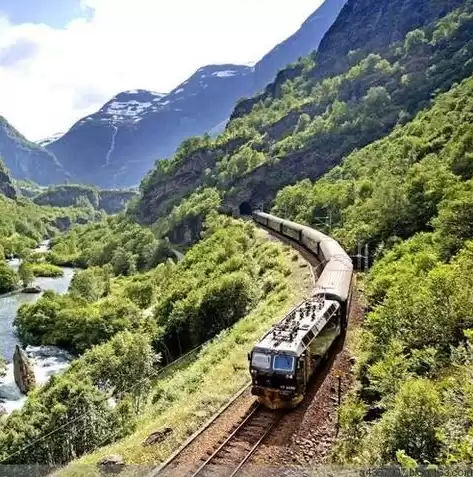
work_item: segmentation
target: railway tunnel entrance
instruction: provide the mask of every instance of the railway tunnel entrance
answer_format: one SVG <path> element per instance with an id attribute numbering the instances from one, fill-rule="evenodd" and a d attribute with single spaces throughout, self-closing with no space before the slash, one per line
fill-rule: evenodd
<path id="1" fill-rule="evenodd" d="M 245 201 L 246 202 L 242 202 L 239 207 L 239 212 L 241 216 L 248 216 L 252 214 L 252 208 L 249 202 Z"/>

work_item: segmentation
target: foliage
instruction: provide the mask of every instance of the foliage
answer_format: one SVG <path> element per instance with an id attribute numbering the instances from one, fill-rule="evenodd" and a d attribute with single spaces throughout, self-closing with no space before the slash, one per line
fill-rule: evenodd
<path id="1" fill-rule="evenodd" d="M 277 196 L 274 212 L 308 224 L 321 224 L 321 218 L 330 214 L 332 233 L 346 247 L 354 250 L 358 244 L 369 243 L 373 255 L 395 243 L 400 239 L 407 238 L 420 231 L 430 231 L 435 227 L 445 254 L 454 253 L 470 231 L 468 219 L 470 190 L 469 182 L 459 184 L 463 178 L 457 174 L 458 157 L 469 153 L 472 146 L 469 137 L 469 124 L 473 103 L 471 99 L 473 80 L 469 79 L 437 99 L 431 109 L 421 113 L 410 123 L 397 129 L 387 137 L 349 155 L 342 165 L 335 168 L 314 184 L 307 180 L 282 190 Z M 463 224 L 464 231 L 460 231 L 458 221 Z"/>
<path id="2" fill-rule="evenodd" d="M 115 336 L 107 343 L 91 350 L 75 361 L 65 374 L 53 378 L 44 386 L 35 390 L 30 396 L 22 409 L 13 413 L 0 424 L 0 461 L 8 457 L 7 462 L 13 464 L 64 464 L 106 442 L 112 428 L 115 436 L 120 437 L 133 429 L 138 412 L 143 408 L 159 358 L 152 350 L 149 338 L 145 335 L 123 332 Z M 25 445 L 41 435 L 51 434 L 50 439 L 39 439 L 38 443 L 24 451 Z M 115 406 L 110 405 L 110 398 L 114 398 Z"/>
<path id="3" fill-rule="evenodd" d="M 165 243 L 158 241 L 151 231 L 133 222 L 127 218 L 121 215 L 106 218 L 101 221 L 82 227 L 77 227 L 65 236 L 59 236 L 53 239 L 51 243 L 52 247 L 48 259 L 56 265 L 65 265 L 81 267 L 102 266 L 111 263 L 115 275 L 132 275 L 138 271 L 149 270 L 172 254 Z"/>
<path id="4" fill-rule="evenodd" d="M 23 261 L 20 266 L 18 272 L 19 275 L 24 287 L 27 287 L 33 282 L 35 275 L 33 271 L 32 267 L 28 262 L 24 261 Z"/>
<path id="5" fill-rule="evenodd" d="M 361 387 L 352 400 L 348 400 L 343 409 L 342 434 L 334 455 L 339 462 L 365 465 L 381 465 L 395 460 L 406 466 L 456 463 L 471 464 L 473 457 L 468 447 L 473 431 L 473 421 L 465 417 L 463 409 L 471 409 L 471 387 L 467 377 L 473 372 L 473 347 L 471 343 L 473 324 L 473 303 L 471 299 L 473 257 L 472 202 L 472 178 L 465 159 L 473 151 L 469 133 L 471 126 L 473 79 L 469 79 L 437 98 L 431 109 L 420 114 L 411 122 L 399 128 L 384 139 L 348 156 L 344 163 L 315 184 L 306 181 L 280 193 L 276 207 L 278 213 L 294 214 L 308 224 L 315 224 L 323 212 L 322 204 L 331 204 L 334 229 L 332 233 L 346 246 L 354 249 L 357 243 L 370 244 L 372 258 L 378 259 L 367 276 L 366 287 L 369 311 L 357 350 L 358 356 L 357 372 Z M 297 198 L 304 194 L 304 206 L 297 205 Z M 378 418 L 368 417 L 376 410 Z"/>
<path id="6" fill-rule="evenodd" d="M 221 199 L 219 191 L 215 188 L 204 188 L 196 191 L 177 206 L 173 208 L 169 216 L 163 217 L 154 224 L 154 230 L 159 237 L 170 236 L 172 242 L 183 243 L 187 242 L 184 236 L 187 232 L 190 237 L 187 241 L 191 243 L 198 240 L 202 224 L 209 212 L 218 208 L 221 203 Z"/>
<path id="7" fill-rule="evenodd" d="M 45 344 L 58 346 L 80 353 L 95 345 L 104 343 L 120 331 L 128 330 L 136 332 L 151 329 L 153 325 L 148 323 L 148 319 L 141 314 L 137 306 L 127 299 L 119 296 L 105 297 L 92 303 L 91 298 L 97 298 L 97 289 L 99 285 L 94 288 L 84 285 L 83 275 L 79 275 L 79 279 L 75 282 L 69 295 L 60 295 L 50 291 L 46 291 L 39 301 L 31 305 L 26 304 L 21 306 L 15 321 L 20 338 L 24 341 L 36 345 Z"/>
<path id="8" fill-rule="evenodd" d="M 26 255 L 45 237 L 50 237 L 56 234 L 59 230 L 63 230 L 75 223 L 83 223 L 96 220 L 100 214 L 89 210 L 76 208 L 64 208 L 42 207 L 36 205 L 28 199 L 22 197 L 12 201 L 0 194 L 0 208 L 1 212 L 0 221 L 0 243 L 6 257 L 21 257 Z"/>
<path id="9" fill-rule="evenodd" d="M 14 290 L 18 285 L 19 276 L 4 262 L 0 260 L 0 294 L 9 292 Z"/>
<path id="10" fill-rule="evenodd" d="M 256 341 L 273 324 L 284 316 L 302 297 L 302 291 L 295 279 L 297 275 L 279 276 L 277 287 L 266 294 L 255 308 L 231 328 L 222 332 L 202 348 L 192 353 L 183 363 L 162 375 L 156 382 L 152 392 L 152 404 L 137 422 L 135 432 L 124 439 L 82 458 L 59 472 L 60 477 L 80 475 L 84 468 L 90 469 L 105 455 L 120 454 L 129 464 L 146 465 L 164 461 L 174 451 L 194 432 L 204 424 L 225 402 L 248 382 L 248 367 L 247 354 Z M 265 243 L 265 237 L 257 232 L 258 238 L 257 242 L 258 255 L 269 254 L 291 267 L 293 272 L 299 274 L 303 271 L 310 284 L 308 270 L 290 259 L 293 253 L 290 249 L 284 253 L 280 244 Z M 166 427 L 171 427 L 173 431 L 157 446 L 143 446 L 142 442 L 153 432 Z"/>
<path id="11" fill-rule="evenodd" d="M 239 376 L 234 382 L 228 379 L 226 388 L 219 387 L 220 396 L 211 406 L 205 405 L 206 413 L 220 402 L 247 374 L 242 364 L 248 347 L 282 309 L 290 307 L 286 301 L 292 284 L 287 277 L 290 272 L 280 245 L 269 243 L 253 225 L 213 214 L 209 214 L 203 240 L 192 248 L 178 264 L 167 262 L 150 271 L 129 277 L 112 278 L 111 267 L 91 267 L 76 274 L 68 294 L 62 296 L 48 291 L 35 304 L 22 306 L 16 323 L 20 336 L 31 343 L 57 344 L 83 353 L 62 376 L 54 378 L 44 387 L 33 392 L 22 410 L 9 416 L 0 428 L 0 458 L 21 448 L 35 436 L 46 433 L 85 412 L 87 418 L 63 429 L 29 455 L 16 455 L 8 463 L 23 462 L 64 463 L 91 450 L 100 443 L 111 442 L 135 430 L 140 414 L 145 408 L 154 413 L 170 405 L 168 398 L 175 391 L 187 396 L 198 388 L 199 376 L 222 360 Z M 195 369 L 184 375 L 178 372 L 169 375 L 176 381 L 162 394 L 166 381 L 157 381 L 152 392 L 152 376 L 156 374 L 156 352 L 162 350 L 166 361 L 174 359 L 189 349 L 233 326 L 240 319 L 235 331 L 224 331 L 216 340 L 216 345 L 203 351 Z M 251 318 L 244 315 L 260 304 L 259 308 Z M 229 356 L 229 350 L 236 353 L 237 361 Z M 116 406 L 109 405 L 109 395 L 114 399 Z M 273 286 L 269 291 L 265 284 L 272 280 Z M 222 341 L 229 332 L 231 341 Z"/>
<path id="12" fill-rule="evenodd" d="M 269 283 L 273 288 L 287 271 L 275 247 L 265 245 L 256 235 L 253 224 L 243 224 L 212 214 L 208 218 L 204 239 L 192 248 L 178 264 L 164 263 L 145 274 L 138 274 L 129 278 L 112 278 L 117 264 L 112 254 L 112 263 L 104 267 L 94 266 L 76 273 L 71 283 L 69 293 L 63 296 L 47 291 L 35 304 L 22 306 L 15 321 L 20 337 L 28 343 L 62 346 L 80 353 L 95 345 L 103 343 L 122 330 L 151 333 L 156 342 L 157 350 L 166 352 L 166 360 L 177 356 L 231 326 L 248 312 L 251 307 L 260 300 Z M 72 232 L 58 243 L 79 242 L 82 231 L 87 235 L 98 230 L 106 238 L 104 224 L 95 224 Z M 138 238 L 136 231 L 142 229 L 136 225 L 134 239 Z M 116 219 L 108 219 L 108 223 L 115 224 Z"/>

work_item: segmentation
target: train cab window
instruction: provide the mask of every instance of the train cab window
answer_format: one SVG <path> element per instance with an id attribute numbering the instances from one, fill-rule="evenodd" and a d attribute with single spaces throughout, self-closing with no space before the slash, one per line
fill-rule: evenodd
<path id="1" fill-rule="evenodd" d="M 276 355 L 274 358 L 273 369 L 276 371 L 293 371 L 294 369 L 295 359 L 293 356 L 281 355 Z"/>
<path id="2" fill-rule="evenodd" d="M 271 355 L 260 353 L 255 352 L 252 356 L 251 366 L 255 368 L 262 369 L 269 369 L 271 365 Z"/>

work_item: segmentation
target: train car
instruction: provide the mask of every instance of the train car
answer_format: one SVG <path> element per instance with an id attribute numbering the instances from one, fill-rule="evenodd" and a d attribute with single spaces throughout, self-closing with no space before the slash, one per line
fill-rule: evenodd
<path id="1" fill-rule="evenodd" d="M 323 296 L 327 299 L 337 301 L 340 305 L 341 309 L 342 327 L 346 328 L 348 322 L 348 318 L 351 302 L 352 291 L 353 269 L 351 262 L 343 260 L 332 259 L 327 262 L 317 281 L 316 288 L 313 295 L 319 295 Z"/>
<path id="2" fill-rule="evenodd" d="M 294 408 L 303 400 L 309 380 L 319 365 L 327 356 L 335 340 L 340 336 L 342 329 L 341 307 L 337 301 L 327 300 L 316 294 L 312 299 L 303 303 L 272 328 L 255 346 L 249 356 L 252 381 L 252 394 L 257 396 L 259 401 L 271 409 Z"/>
<path id="3" fill-rule="evenodd" d="M 256 210 L 253 214 L 254 220 L 296 241 L 317 257 L 323 268 L 315 287 L 312 297 L 290 313 L 266 334 L 255 346 L 249 355 L 250 371 L 252 378 L 252 393 L 257 396 L 259 401 L 272 409 L 294 407 L 303 399 L 308 380 L 322 359 L 329 355 L 332 345 L 347 325 L 352 293 L 353 267 L 351 259 L 336 241 L 315 229 L 282 219 Z"/>
<path id="4" fill-rule="evenodd" d="M 279 233 L 282 233 L 282 229 L 283 219 L 273 216 L 269 215 L 267 222 L 267 227 Z"/>
<path id="5" fill-rule="evenodd" d="M 291 222 L 283 219 L 281 227 L 281 232 L 283 235 L 296 241 L 301 244 L 302 238 L 302 233 L 305 227 L 296 223 Z"/>
<path id="6" fill-rule="evenodd" d="M 257 222 L 279 233 L 282 233 L 282 224 L 284 220 L 276 216 L 259 211 L 253 211 L 252 214 L 253 219 Z"/>
<path id="7" fill-rule="evenodd" d="M 269 214 L 264 213 L 260 211 L 256 211 L 252 213 L 252 218 L 253 216 L 254 221 L 265 226 L 269 225 L 268 224 Z"/>

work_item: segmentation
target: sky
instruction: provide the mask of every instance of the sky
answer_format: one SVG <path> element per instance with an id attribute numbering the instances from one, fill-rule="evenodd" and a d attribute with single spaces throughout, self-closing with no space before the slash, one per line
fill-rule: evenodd
<path id="1" fill-rule="evenodd" d="M 296 31 L 307 17 L 324 1 L 322 0 L 190 0 L 0 0 L 0 114 L 29 139 L 35 141 L 67 130 L 80 118 L 94 112 L 119 92 L 134 89 L 146 89 L 166 93 L 184 81 L 203 65 L 225 63 L 250 64 L 257 61 L 276 45 Z"/>

